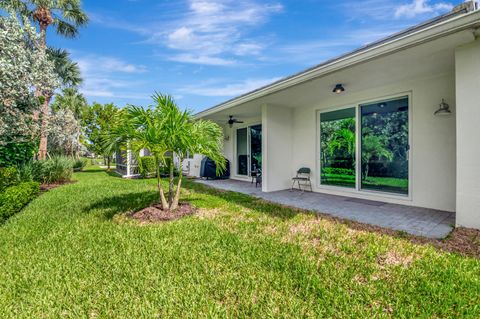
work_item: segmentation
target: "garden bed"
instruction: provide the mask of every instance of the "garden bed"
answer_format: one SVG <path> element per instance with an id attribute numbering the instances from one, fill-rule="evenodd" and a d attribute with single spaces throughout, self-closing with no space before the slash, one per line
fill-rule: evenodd
<path id="1" fill-rule="evenodd" d="M 195 207 L 188 203 L 180 203 L 178 208 L 172 211 L 166 211 L 161 208 L 161 204 L 157 204 L 147 207 L 136 212 L 129 213 L 127 216 L 142 223 L 142 224 L 163 222 L 175 220 L 186 216 L 194 214 L 196 211 Z"/>

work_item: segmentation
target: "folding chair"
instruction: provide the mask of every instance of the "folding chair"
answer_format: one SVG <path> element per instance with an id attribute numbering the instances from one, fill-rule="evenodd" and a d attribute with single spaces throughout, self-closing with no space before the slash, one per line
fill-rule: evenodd
<path id="1" fill-rule="evenodd" d="M 313 191 L 311 183 L 310 176 L 311 171 L 310 168 L 305 167 L 301 167 L 297 172 L 296 176 L 292 178 L 293 183 L 292 184 L 291 190 L 294 190 L 295 184 L 296 182 L 298 185 L 298 189 L 302 191 L 302 192 L 305 191 L 305 188 L 308 187 L 310 188 L 310 192 L 314 192 Z M 304 187 L 302 190 L 302 186 Z"/>

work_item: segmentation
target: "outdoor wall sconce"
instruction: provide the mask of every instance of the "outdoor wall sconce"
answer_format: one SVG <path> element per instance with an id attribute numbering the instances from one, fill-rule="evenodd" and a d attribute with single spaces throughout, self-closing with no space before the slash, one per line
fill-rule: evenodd
<path id="1" fill-rule="evenodd" d="M 435 111 L 434 115 L 437 116 L 447 116 L 452 114 L 449 104 L 446 103 L 444 98 L 442 101 L 439 105 L 439 109 Z"/>
<path id="2" fill-rule="evenodd" d="M 332 92 L 338 94 L 339 94 L 345 91 L 345 89 L 342 84 L 336 84 L 336 85 Z"/>

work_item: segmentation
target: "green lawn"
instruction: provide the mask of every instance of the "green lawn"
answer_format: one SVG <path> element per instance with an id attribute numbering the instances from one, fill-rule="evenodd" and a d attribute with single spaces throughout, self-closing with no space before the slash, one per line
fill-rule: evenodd
<path id="1" fill-rule="evenodd" d="M 408 194 L 408 179 L 395 178 L 389 177 L 373 177 L 369 176 L 366 180 L 362 180 L 362 188 L 366 189 L 397 193 L 404 194 Z M 351 175 L 339 174 L 322 174 L 322 184 L 329 185 L 347 187 L 355 188 L 356 183 L 355 176 Z"/>
<path id="2" fill-rule="evenodd" d="M 121 180 L 98 169 L 75 174 L 78 182 L 49 191 L 35 200 L 22 212 L 16 215 L 0 228 L 0 318 L 126 318 L 207 317 L 328 317 L 343 318 L 402 317 L 441 318 L 480 317 L 480 260 L 440 251 L 430 246 L 416 245 L 405 239 L 351 229 L 347 225 L 280 207 L 245 195 L 215 191 L 189 182 L 183 196 L 200 209 L 198 215 L 163 224 L 141 226 L 120 216 L 122 212 L 144 207 L 156 198 L 155 180 Z"/>

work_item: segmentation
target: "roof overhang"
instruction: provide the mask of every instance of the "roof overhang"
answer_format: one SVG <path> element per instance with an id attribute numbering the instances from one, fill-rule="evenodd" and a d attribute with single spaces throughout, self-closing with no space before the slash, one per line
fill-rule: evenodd
<path id="1" fill-rule="evenodd" d="M 406 30 L 389 37 L 328 61 L 286 78 L 282 79 L 271 84 L 237 97 L 215 106 L 200 112 L 195 115 L 199 118 L 206 117 L 220 111 L 228 109 L 251 101 L 286 89 L 293 86 L 303 83 L 340 71 L 344 69 L 404 50 L 447 36 L 463 31 L 468 30 L 472 30 L 472 41 L 478 35 L 478 31 L 480 27 L 480 10 L 465 13 L 454 12 L 426 22 L 418 26 Z"/>

